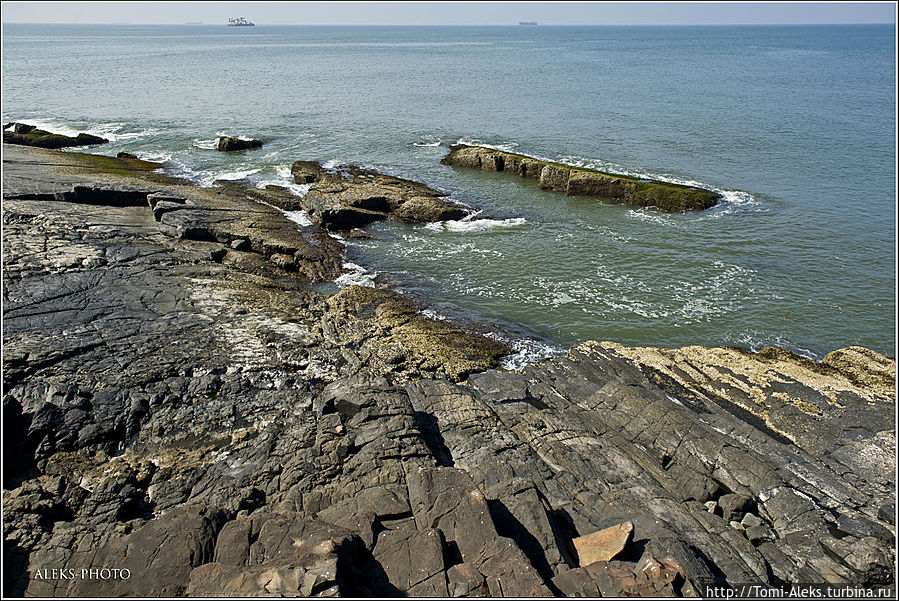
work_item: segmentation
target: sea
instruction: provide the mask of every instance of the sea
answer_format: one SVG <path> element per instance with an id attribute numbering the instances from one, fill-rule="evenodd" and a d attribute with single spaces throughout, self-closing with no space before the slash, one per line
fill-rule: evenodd
<path id="1" fill-rule="evenodd" d="M 763 26 L 628 26 L 384 27 L 380 26 L 68 25 L 4 24 L 2 31 L 2 118 L 61 132 L 88 131 L 113 140 L 88 151 L 112 155 L 124 150 L 162 163 L 165 172 L 205 185 L 231 179 L 249 186 L 285 185 L 301 196 L 306 190 L 290 180 L 290 165 L 296 160 L 317 160 L 332 166 L 354 164 L 425 182 L 472 209 L 469 218 L 439 224 L 415 225 L 386 221 L 369 226 L 370 239 L 347 239 L 347 274 L 323 291 L 353 284 L 390 286 L 426 301 L 428 316 L 467 319 L 513 341 L 518 351 L 508 367 L 558 353 L 584 340 L 607 340 L 638 346 L 726 345 L 756 350 L 773 344 L 817 360 L 835 349 L 858 344 L 895 357 L 896 331 L 896 39 L 893 25 Z M 531 180 L 440 165 L 450 144 L 475 143 L 570 164 L 700 186 L 720 191 L 724 201 L 707 211 L 672 214 L 539 190 Z M 223 134 L 266 139 L 261 150 L 218 153 L 215 140 Z"/>

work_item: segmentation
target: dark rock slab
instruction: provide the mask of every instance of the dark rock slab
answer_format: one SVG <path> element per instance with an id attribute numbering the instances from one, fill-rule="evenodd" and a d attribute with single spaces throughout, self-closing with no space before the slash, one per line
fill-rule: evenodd
<path id="1" fill-rule="evenodd" d="M 309 191 L 302 197 L 301 204 L 313 220 L 331 229 L 346 230 L 361 227 L 371 222 L 391 217 L 410 222 L 429 222 L 459 219 L 468 213 L 464 208 L 444 198 L 446 194 L 420 183 L 352 166 L 335 170 L 326 170 L 316 163 L 305 161 L 299 161 L 294 164 L 292 171 L 298 183 L 311 184 Z"/>
<path id="2" fill-rule="evenodd" d="M 246 139 L 238 137 L 224 136 L 219 138 L 217 148 L 218 151 L 227 152 L 245 150 L 259 148 L 263 145 L 264 141 L 253 139 Z"/>
<path id="3" fill-rule="evenodd" d="M 13 131 L 3 130 L 3 143 L 54 149 L 104 144 L 110 141 L 92 134 L 80 133 L 76 136 L 68 136 L 49 132 L 39 129 L 34 126 L 20 123 L 14 123 Z"/>

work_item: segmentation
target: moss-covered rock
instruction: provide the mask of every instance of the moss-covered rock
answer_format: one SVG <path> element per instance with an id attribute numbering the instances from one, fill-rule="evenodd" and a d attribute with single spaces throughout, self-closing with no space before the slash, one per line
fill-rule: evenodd
<path id="1" fill-rule="evenodd" d="M 480 334 L 469 332 L 450 322 L 432 319 L 421 314 L 415 302 L 410 299 L 390 290 L 351 286 L 329 298 L 328 303 L 330 312 L 346 314 L 350 318 L 369 320 L 377 325 L 380 334 L 373 337 L 379 349 L 402 354 L 401 360 L 419 366 L 422 371 L 440 374 L 455 380 L 463 379 L 469 374 L 497 367 L 499 358 L 512 351 L 506 344 Z M 382 360 L 387 363 L 396 362 L 399 358 L 385 355 Z"/>
<path id="2" fill-rule="evenodd" d="M 552 162 L 484 147 L 464 145 L 454 145 L 447 156 L 440 160 L 442 164 L 453 166 L 475 168 L 487 171 L 503 172 L 536 179 L 540 188 L 563 192 L 570 196 L 588 196 L 619 203 L 657 208 L 664 211 L 677 212 L 688 210 L 703 210 L 715 205 L 720 200 L 720 195 L 709 190 L 654 180 L 647 180 Z"/>
<path id="3" fill-rule="evenodd" d="M 84 133 L 80 133 L 73 137 L 49 132 L 39 129 L 34 126 L 20 123 L 13 123 L 10 131 L 4 130 L 3 135 L 4 143 L 55 149 L 81 146 L 96 145 L 108 143 L 108 139 Z"/>

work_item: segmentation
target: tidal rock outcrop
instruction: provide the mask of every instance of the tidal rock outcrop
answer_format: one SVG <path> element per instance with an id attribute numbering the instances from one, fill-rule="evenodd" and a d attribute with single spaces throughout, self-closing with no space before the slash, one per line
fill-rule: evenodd
<path id="1" fill-rule="evenodd" d="M 650 180 L 546 161 L 484 147 L 459 144 L 450 147 L 450 151 L 440 162 L 446 165 L 473 168 L 516 175 L 537 180 L 538 187 L 563 192 L 569 196 L 586 196 L 599 198 L 611 202 L 656 208 L 670 212 L 707 209 L 715 205 L 720 199 L 720 195 L 713 191 L 656 180 Z"/>
<path id="2" fill-rule="evenodd" d="M 77 136 L 69 136 L 53 133 L 39 129 L 35 126 L 16 122 L 8 125 L 3 132 L 3 143 L 39 147 L 53 149 L 104 144 L 110 142 L 106 138 L 80 132 Z"/>
<path id="3" fill-rule="evenodd" d="M 314 221 L 331 230 L 347 230 L 360 227 L 372 222 L 390 217 L 409 222 L 434 222 L 460 219 L 468 213 L 465 208 L 444 198 L 447 194 L 417 182 L 353 166 L 327 170 L 315 161 L 297 161 L 292 168 L 292 173 L 297 183 L 311 185 L 300 203 Z"/>
<path id="4" fill-rule="evenodd" d="M 277 209 L 254 201 L 253 193 L 273 206 L 282 192 L 186 186 L 138 168 L 134 160 L 8 147 L 4 148 L 4 595 L 9 596 L 551 596 L 695 596 L 728 584 L 847 583 L 879 588 L 895 583 L 895 360 L 852 346 L 816 363 L 775 348 L 758 353 L 726 348 L 632 348 L 594 341 L 515 373 L 492 368 L 505 346 L 449 322 L 429 320 L 413 301 L 389 290 L 351 287 L 329 296 L 313 291 L 308 282 L 334 278 L 341 268 L 339 243 L 315 226 L 299 229 Z"/>
<path id="5" fill-rule="evenodd" d="M 218 151 L 227 152 L 253 149 L 261 147 L 264 143 L 262 140 L 241 138 L 241 137 L 223 136 L 219 138 L 217 149 Z"/>

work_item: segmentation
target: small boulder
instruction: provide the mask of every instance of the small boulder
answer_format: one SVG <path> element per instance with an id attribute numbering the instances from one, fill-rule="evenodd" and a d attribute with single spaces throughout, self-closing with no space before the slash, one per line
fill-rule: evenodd
<path id="1" fill-rule="evenodd" d="M 291 172 L 297 184 L 308 184 L 313 183 L 319 180 L 323 169 L 319 163 L 314 161 L 295 161 L 291 168 Z"/>
<path id="2" fill-rule="evenodd" d="M 224 136 L 219 138 L 217 150 L 225 152 L 244 150 L 258 148 L 263 145 L 263 141 L 252 139 L 244 139 L 237 137 Z"/>
<path id="3" fill-rule="evenodd" d="M 721 496 L 718 500 L 718 506 L 722 512 L 722 517 L 727 521 L 739 521 L 747 510 L 752 501 L 748 496 L 731 493 L 728 493 Z"/>
<path id="4" fill-rule="evenodd" d="M 132 159 L 138 159 L 137 155 L 130 153 L 122 151 L 117 154 L 117 158 Z"/>
<path id="5" fill-rule="evenodd" d="M 438 197 L 430 196 L 415 196 L 401 204 L 395 212 L 396 216 L 403 220 L 415 222 L 435 222 L 461 219 L 467 214 L 466 210 L 455 204 Z"/>
<path id="6" fill-rule="evenodd" d="M 746 513 L 741 521 L 741 523 L 744 528 L 748 528 L 762 525 L 762 521 L 760 517 L 754 514 L 750 513 Z"/>
<path id="7" fill-rule="evenodd" d="M 624 549 L 635 527 L 632 522 L 628 521 L 572 540 L 581 568 L 598 561 L 609 561 Z"/>

